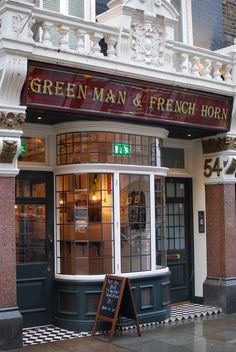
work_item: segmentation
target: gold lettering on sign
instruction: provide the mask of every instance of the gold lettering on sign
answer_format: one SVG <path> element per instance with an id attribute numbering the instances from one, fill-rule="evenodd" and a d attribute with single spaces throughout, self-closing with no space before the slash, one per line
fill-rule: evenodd
<path id="1" fill-rule="evenodd" d="M 133 105 L 136 107 L 140 107 L 141 108 L 142 107 L 141 100 L 141 94 L 136 94 L 135 98 L 133 100 Z"/>
<path id="2" fill-rule="evenodd" d="M 110 89 L 106 92 L 105 92 L 104 88 L 94 87 L 93 96 L 93 98 L 92 98 L 94 101 L 103 102 L 111 104 L 115 104 L 124 105 L 126 101 L 126 91 L 118 91 L 117 95 L 112 89 Z"/>
<path id="3" fill-rule="evenodd" d="M 201 108 L 201 117 L 203 117 L 220 120 L 227 120 L 228 110 L 228 109 L 211 106 L 206 105 L 202 105 Z"/>
<path id="4" fill-rule="evenodd" d="M 63 88 L 65 84 L 66 83 L 62 82 L 56 81 L 55 86 L 55 95 L 58 96 L 64 96 Z"/>
<path id="5" fill-rule="evenodd" d="M 125 105 L 126 101 L 126 96 L 127 92 L 125 91 L 119 91 L 118 94 L 117 104 L 124 105 Z"/>
<path id="6" fill-rule="evenodd" d="M 94 87 L 94 89 L 93 100 L 96 101 L 104 102 L 104 89 L 102 88 Z"/>
<path id="7" fill-rule="evenodd" d="M 167 99 L 166 104 L 166 108 L 165 108 L 167 112 L 172 112 L 173 111 L 174 101 L 170 99 Z"/>
<path id="8" fill-rule="evenodd" d="M 84 86 L 80 84 L 78 86 L 78 90 L 77 99 L 81 100 L 85 100 L 86 99 L 87 91 L 87 86 Z"/>
<path id="9" fill-rule="evenodd" d="M 40 94 L 41 94 L 42 79 L 41 81 L 39 78 L 35 78 L 31 80 L 30 85 L 31 90 L 35 93 Z"/>
<path id="10" fill-rule="evenodd" d="M 75 94 L 74 92 L 76 85 L 72 83 L 68 83 L 66 89 L 66 97 L 71 98 L 75 98 Z"/>
<path id="11" fill-rule="evenodd" d="M 116 103 L 115 96 L 111 88 L 106 95 L 106 97 L 105 102 L 108 103 L 114 104 Z"/>
<path id="12" fill-rule="evenodd" d="M 165 111 L 164 110 L 166 109 L 164 107 L 165 103 L 165 99 L 163 98 L 158 98 L 157 101 L 157 110 Z"/>
<path id="13" fill-rule="evenodd" d="M 159 111 L 163 111 L 172 112 L 185 115 L 195 115 L 196 105 L 196 103 L 186 102 L 188 101 L 175 100 L 177 101 L 170 99 L 158 98 L 154 96 L 151 96 L 149 102 L 149 109 L 151 110 L 155 109 Z"/>
<path id="14" fill-rule="evenodd" d="M 99 85 L 92 87 L 87 83 L 86 76 L 75 82 L 77 83 L 68 82 L 66 77 L 64 81 L 53 81 L 49 79 L 42 79 L 35 77 L 29 81 L 29 89 L 31 93 L 42 95 L 62 97 L 72 99 L 83 100 L 90 99 L 95 102 L 100 103 L 105 103 L 111 105 L 119 105 L 124 106 L 124 110 L 129 109 L 130 104 L 144 115 L 151 113 L 157 116 L 162 112 L 165 118 L 171 117 L 174 120 L 178 120 L 179 116 L 175 117 L 174 114 L 185 116 L 196 117 L 196 123 L 201 123 L 201 118 L 203 124 L 208 124 L 204 119 L 217 120 L 219 125 L 223 125 L 222 121 L 227 121 L 229 113 L 227 106 L 227 101 L 222 103 L 218 100 L 208 98 L 204 99 L 197 95 L 190 94 L 179 91 L 174 96 L 171 90 L 156 90 L 149 88 L 144 89 L 130 86 L 116 85 L 108 81 L 104 87 L 99 87 L 104 83 L 98 79 L 94 81 Z M 129 104 L 126 105 L 127 95 L 129 95 Z M 33 97 L 30 97 L 31 104 L 34 101 Z M 135 113 L 132 109 L 126 113 Z M 174 99 L 179 97 L 179 101 Z M 203 103 L 207 101 L 209 105 Z M 217 102 L 221 106 L 216 106 Z"/>
<path id="15" fill-rule="evenodd" d="M 43 87 L 42 94 L 49 95 L 56 95 L 54 94 L 53 93 L 53 82 L 50 80 L 44 80 L 43 83 Z"/>

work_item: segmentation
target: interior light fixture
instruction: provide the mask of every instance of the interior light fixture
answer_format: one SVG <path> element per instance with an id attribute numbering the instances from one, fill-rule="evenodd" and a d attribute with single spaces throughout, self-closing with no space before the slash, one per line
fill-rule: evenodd
<path id="1" fill-rule="evenodd" d="M 98 200 L 97 199 L 95 192 L 94 193 L 92 197 L 92 200 L 94 201 Z"/>
<path id="2" fill-rule="evenodd" d="M 61 205 L 63 205 L 63 203 L 64 203 L 62 199 L 59 201 L 60 206 Z"/>
<path id="3" fill-rule="evenodd" d="M 38 115 L 37 120 L 42 120 L 42 118 L 43 117 L 39 116 Z"/>

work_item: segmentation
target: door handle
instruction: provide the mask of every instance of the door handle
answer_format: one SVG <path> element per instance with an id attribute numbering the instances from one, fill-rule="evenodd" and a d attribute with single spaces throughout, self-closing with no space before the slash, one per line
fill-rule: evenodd
<path id="1" fill-rule="evenodd" d="M 51 258 L 53 250 L 53 238 L 51 234 L 48 234 L 47 239 L 48 247 L 47 245 L 48 253 L 48 258 Z"/>
<path id="2" fill-rule="evenodd" d="M 175 260 L 180 259 L 180 254 L 168 254 L 167 256 L 167 260 Z"/>

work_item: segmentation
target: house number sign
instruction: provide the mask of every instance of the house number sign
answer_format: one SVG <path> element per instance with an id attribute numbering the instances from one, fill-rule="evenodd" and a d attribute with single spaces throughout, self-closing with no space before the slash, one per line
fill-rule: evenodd
<path id="1" fill-rule="evenodd" d="M 213 173 L 216 173 L 217 176 L 220 177 L 221 173 L 223 170 L 223 169 L 220 165 L 220 158 L 218 157 L 214 158 L 206 158 L 204 164 L 204 176 L 208 178 L 209 177 L 211 177 Z"/>

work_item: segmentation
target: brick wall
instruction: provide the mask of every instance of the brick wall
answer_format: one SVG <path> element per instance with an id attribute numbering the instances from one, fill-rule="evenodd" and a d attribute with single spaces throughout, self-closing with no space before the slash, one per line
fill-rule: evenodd
<path id="1" fill-rule="evenodd" d="M 198 46 L 213 50 L 216 50 L 229 45 L 233 45 L 234 41 L 236 37 L 236 0 L 192 0 L 193 33 L 194 43 L 197 47 Z"/>
<path id="2" fill-rule="evenodd" d="M 192 0 L 192 7 L 193 29 L 193 33 L 194 45 L 209 49 L 214 50 L 224 47 L 224 34 L 223 25 L 222 4 L 222 0 Z"/>
<path id="3" fill-rule="evenodd" d="M 236 0 L 222 0 L 223 10 L 223 20 L 224 32 L 224 36 L 225 46 L 232 45 L 234 42 L 235 37 L 236 39 Z"/>

